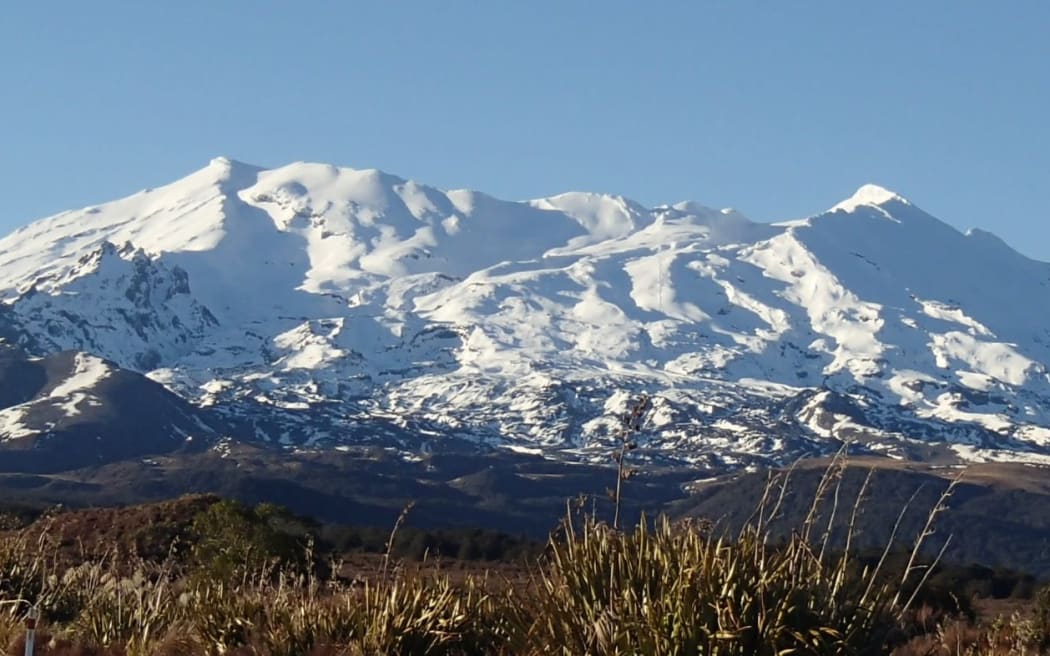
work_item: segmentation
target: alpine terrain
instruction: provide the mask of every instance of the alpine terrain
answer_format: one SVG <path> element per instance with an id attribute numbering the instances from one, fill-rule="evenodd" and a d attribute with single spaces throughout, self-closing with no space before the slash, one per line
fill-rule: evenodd
<path id="1" fill-rule="evenodd" d="M 713 474 L 781 463 L 838 450 L 848 440 L 854 452 L 928 461 L 1050 461 L 1050 323 L 1050 264 L 1028 259 L 982 230 L 961 233 L 888 190 L 869 185 L 829 210 L 801 220 L 758 225 L 735 211 L 690 202 L 647 208 L 620 196 L 576 193 L 513 203 L 468 190 L 444 191 L 378 171 L 299 163 L 268 170 L 221 158 L 183 179 L 115 201 L 40 219 L 0 241 L 0 469 L 47 472 L 187 450 L 227 454 L 244 444 L 287 453 L 346 452 L 368 446 L 410 463 L 439 452 L 537 454 L 548 461 L 608 463 L 622 414 L 642 391 L 654 399 L 636 454 L 653 465 L 684 465 Z"/>

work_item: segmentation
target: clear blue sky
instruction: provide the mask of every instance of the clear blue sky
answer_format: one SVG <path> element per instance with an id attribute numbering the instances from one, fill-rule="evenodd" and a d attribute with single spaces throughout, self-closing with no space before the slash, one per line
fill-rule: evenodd
<path id="1" fill-rule="evenodd" d="M 1028 255 L 1050 261 L 1050 1 L 923 1 L 677 2 L 344 2 L 208 1 L 154 2 L 6 2 L 0 14 L 0 231 L 51 213 L 108 200 L 185 176 L 218 154 L 270 167 L 303 159 L 384 170 L 444 188 L 470 187 L 512 200 L 579 190 L 621 193 L 649 205 L 693 199 L 712 206 L 734 206 L 758 221 L 794 218 L 825 209 L 868 181 L 892 188 L 953 225 L 991 230 Z"/>

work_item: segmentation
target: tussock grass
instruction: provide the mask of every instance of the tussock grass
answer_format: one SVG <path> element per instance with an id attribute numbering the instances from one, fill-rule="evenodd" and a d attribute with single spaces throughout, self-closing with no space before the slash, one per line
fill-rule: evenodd
<path id="1" fill-rule="evenodd" d="M 773 538 L 769 526 L 780 513 L 791 474 L 771 479 L 755 515 L 733 536 L 706 522 L 657 519 L 622 532 L 587 515 L 569 514 L 526 580 L 497 585 L 478 576 L 454 582 L 439 570 L 408 567 L 387 555 L 380 570 L 363 582 L 321 578 L 303 567 L 253 562 L 236 576 L 213 576 L 173 558 L 162 564 L 95 555 L 76 565 L 62 561 L 45 533 L 30 540 L 25 533 L 0 539 L 0 644 L 16 654 L 26 602 L 37 603 L 43 614 L 41 654 L 227 654 L 357 656 L 386 654 L 459 656 L 517 654 L 538 655 L 849 654 L 1002 654 L 1039 653 L 1045 621 L 1012 618 L 981 632 L 958 618 L 933 614 L 916 605 L 917 594 L 932 568 L 920 557 L 954 488 L 941 497 L 900 570 L 885 566 L 892 544 L 873 565 L 855 561 L 850 545 L 866 486 L 856 500 L 840 499 L 839 488 L 846 461 L 838 457 L 827 470 L 803 522 L 787 537 Z M 830 540 L 837 522 L 846 522 L 845 547 Z"/>

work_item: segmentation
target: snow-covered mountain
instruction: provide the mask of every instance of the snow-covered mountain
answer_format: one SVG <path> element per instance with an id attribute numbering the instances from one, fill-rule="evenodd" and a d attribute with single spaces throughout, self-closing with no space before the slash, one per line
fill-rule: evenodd
<path id="1" fill-rule="evenodd" d="M 27 368 L 61 352 L 77 352 L 63 382 L 0 403 L 0 446 L 49 436 L 57 423 L 76 424 L 105 371 L 143 374 L 186 402 L 159 430 L 169 440 L 258 441 L 293 448 L 338 448 L 370 442 L 396 449 L 409 459 L 452 442 L 606 463 L 621 411 L 643 390 L 656 399 L 639 451 L 656 462 L 699 464 L 717 470 L 780 462 L 836 449 L 846 439 L 862 450 L 903 458 L 1050 461 L 1050 264 L 1027 259 L 987 232 L 961 233 L 891 192 L 869 184 L 835 207 L 808 218 L 769 225 L 691 202 L 648 208 L 618 196 L 572 193 L 526 202 L 507 202 L 474 191 L 443 191 L 381 172 L 302 163 L 267 170 L 221 158 L 180 181 L 105 204 L 38 220 L 0 240 L 0 338 Z M 30 409 L 64 408 L 64 419 Z"/>

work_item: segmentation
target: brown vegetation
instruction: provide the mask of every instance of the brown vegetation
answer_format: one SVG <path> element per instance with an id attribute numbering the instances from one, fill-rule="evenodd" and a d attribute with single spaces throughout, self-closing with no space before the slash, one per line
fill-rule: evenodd
<path id="1" fill-rule="evenodd" d="M 29 601 L 43 611 L 37 654 L 136 656 L 140 654 L 255 654 L 266 655 L 463 654 L 884 654 L 1040 654 L 1050 635 L 1050 592 L 1044 592 L 1028 613 L 1014 612 L 981 623 L 962 599 L 926 594 L 946 572 L 919 557 L 952 488 L 936 503 L 926 528 L 901 556 L 888 548 L 866 557 L 855 552 L 833 547 L 830 528 L 839 517 L 852 527 L 864 494 L 849 504 L 839 494 L 844 464 L 834 461 L 823 477 L 808 510 L 789 536 L 771 536 L 767 528 L 782 513 L 787 477 L 772 480 L 751 521 L 731 535 L 707 522 L 659 520 L 622 532 L 586 514 L 571 513 L 541 555 L 511 581 L 491 572 L 491 563 L 454 571 L 429 559 L 415 565 L 392 554 L 400 529 L 385 538 L 385 554 L 358 556 L 358 568 L 331 566 L 316 552 L 316 527 L 272 506 L 247 507 L 205 496 L 135 508 L 52 514 L 0 538 L 0 646 L 21 655 L 21 618 Z M 476 544 L 505 544 L 488 537 Z M 987 585 L 1004 587 L 998 578 Z"/>

